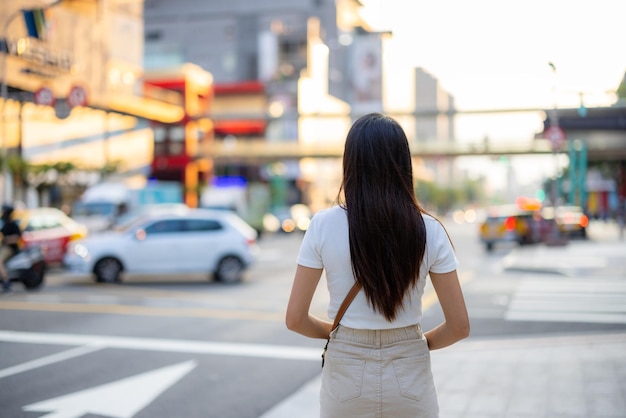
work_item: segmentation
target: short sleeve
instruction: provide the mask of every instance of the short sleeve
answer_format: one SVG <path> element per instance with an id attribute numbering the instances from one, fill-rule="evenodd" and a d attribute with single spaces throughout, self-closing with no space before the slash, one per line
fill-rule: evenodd
<path id="1" fill-rule="evenodd" d="M 429 244 L 432 245 L 434 258 L 432 256 L 432 262 L 429 268 L 430 272 L 443 274 L 453 271 L 457 269 L 457 261 L 452 244 L 443 226 L 439 222 L 435 221 L 432 229 L 433 235 L 427 239 L 431 240 Z"/>
<path id="2" fill-rule="evenodd" d="M 320 269 L 323 268 L 323 264 L 320 251 L 320 236 L 319 232 L 320 224 L 319 219 L 320 217 L 316 215 L 312 219 L 306 231 L 303 239 L 301 245 L 297 259 L 297 264 L 301 265 L 305 267 Z"/>

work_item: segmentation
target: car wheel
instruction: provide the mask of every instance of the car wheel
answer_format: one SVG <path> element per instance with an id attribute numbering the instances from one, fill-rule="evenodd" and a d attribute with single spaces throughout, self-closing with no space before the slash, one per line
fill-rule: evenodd
<path id="1" fill-rule="evenodd" d="M 26 289 L 31 290 L 39 288 L 43 284 L 45 272 L 45 262 L 40 262 L 34 264 L 25 274 L 23 279 L 23 283 Z"/>
<path id="2" fill-rule="evenodd" d="M 94 273 L 96 277 L 96 281 L 100 283 L 113 283 L 120 282 L 121 273 L 123 268 L 120 262 L 116 259 L 111 257 L 107 257 L 97 262 L 94 268 Z"/>
<path id="3" fill-rule="evenodd" d="M 244 266 L 241 260 L 234 256 L 227 256 L 221 259 L 215 272 L 215 278 L 219 281 L 225 283 L 235 283 L 241 281 L 242 275 L 244 270 Z"/>

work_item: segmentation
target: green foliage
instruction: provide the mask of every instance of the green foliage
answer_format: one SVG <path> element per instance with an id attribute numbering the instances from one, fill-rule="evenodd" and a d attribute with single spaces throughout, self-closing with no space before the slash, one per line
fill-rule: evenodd
<path id="1" fill-rule="evenodd" d="M 472 204 L 481 203 L 484 199 L 484 194 L 479 180 L 466 180 L 457 187 L 443 187 L 433 182 L 422 182 L 418 183 L 416 190 L 417 195 L 420 202 L 427 210 L 439 213 L 446 213 L 456 208 Z"/>
<path id="2" fill-rule="evenodd" d="M 617 94 L 619 98 L 626 98 L 626 76 L 625 76 L 619 86 L 617 90 Z"/>
<path id="3" fill-rule="evenodd" d="M 103 167 L 98 168 L 81 166 L 71 161 L 60 161 L 53 163 L 37 164 L 33 164 L 24 159 L 20 156 L 15 154 L 9 154 L 6 159 L 6 168 L 14 177 L 19 182 L 37 187 L 41 187 L 55 183 L 60 179 L 66 178 L 73 173 L 80 171 L 84 172 L 99 173 L 102 177 L 118 172 L 120 165 L 120 161 L 109 162 Z M 0 168 L 4 169 L 5 160 L 0 157 Z"/>

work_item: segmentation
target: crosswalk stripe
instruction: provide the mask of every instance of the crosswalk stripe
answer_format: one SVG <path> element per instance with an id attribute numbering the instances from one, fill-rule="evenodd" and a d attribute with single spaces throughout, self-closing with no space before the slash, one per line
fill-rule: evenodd
<path id="1" fill-rule="evenodd" d="M 517 288 L 505 314 L 505 319 L 512 321 L 574 322 L 595 323 L 626 323 L 626 283 L 617 279 L 569 279 L 546 277 L 536 277 L 523 279 Z"/>

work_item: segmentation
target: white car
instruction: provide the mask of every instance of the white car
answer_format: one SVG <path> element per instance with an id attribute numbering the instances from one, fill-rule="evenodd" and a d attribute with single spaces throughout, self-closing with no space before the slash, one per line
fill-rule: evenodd
<path id="1" fill-rule="evenodd" d="M 178 210 L 170 213 L 157 213 L 139 217 L 120 230 L 106 232 L 72 243 L 65 254 L 64 265 L 68 273 L 85 274 L 93 274 L 97 282 L 121 282 L 121 274 L 153 274 L 208 273 L 219 281 L 231 283 L 240 281 L 245 270 L 254 260 L 257 232 L 238 216 L 229 212 L 198 209 L 189 209 L 182 211 Z"/>

